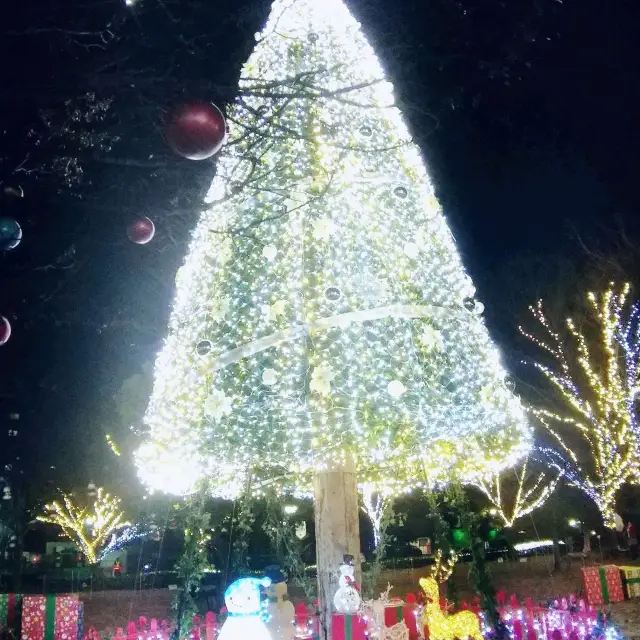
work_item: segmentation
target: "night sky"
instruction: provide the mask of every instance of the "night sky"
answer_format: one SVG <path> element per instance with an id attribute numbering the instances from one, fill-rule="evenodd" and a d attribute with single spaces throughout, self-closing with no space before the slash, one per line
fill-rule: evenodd
<path id="1" fill-rule="evenodd" d="M 24 199 L 2 196 L 2 214 L 15 217 L 25 230 L 21 247 L 0 257 L 0 313 L 11 319 L 14 333 L 9 344 L 0 348 L 0 456 L 12 458 L 4 440 L 11 413 L 19 413 L 20 453 L 25 474 L 36 488 L 49 480 L 63 488 L 124 479 L 132 473 L 127 462 L 114 459 L 104 441 L 106 431 L 126 444 L 127 421 L 117 413 L 114 397 L 123 382 L 152 362 L 165 333 L 174 283 L 201 200 L 214 172 L 213 162 L 193 163 L 171 156 L 161 136 L 162 117 L 171 103 L 194 96 L 224 104 L 233 99 L 240 69 L 267 14 L 267 0 L 139 0 L 133 9 L 112 0 L 5 0 L 0 37 L 3 61 L 0 94 L 0 177 L 3 187 L 21 185 Z M 487 320 L 508 357 L 520 358 L 514 329 L 528 302 L 556 284 L 569 271 L 580 276 L 586 257 L 579 241 L 602 248 L 608 230 L 624 224 L 632 243 L 638 238 L 640 126 L 640 75 L 637 71 L 640 8 L 634 0 L 351 0 L 348 4 L 361 22 L 386 66 L 411 129 L 422 148 L 466 264 L 487 307 Z M 114 99 L 102 122 L 88 127 L 93 140 L 104 134 L 98 145 L 88 146 L 77 136 L 70 142 L 49 134 L 61 125 L 81 130 L 69 107 L 92 91 L 98 100 Z M 157 237 L 148 247 L 133 246 L 125 236 L 126 223 L 135 215 L 149 215 L 157 225 Z M 77 158 L 82 172 L 67 185 L 56 158 Z"/>

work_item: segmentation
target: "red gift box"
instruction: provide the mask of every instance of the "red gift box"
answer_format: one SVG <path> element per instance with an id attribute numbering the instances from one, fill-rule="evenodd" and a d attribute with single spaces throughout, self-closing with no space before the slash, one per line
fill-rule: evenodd
<path id="1" fill-rule="evenodd" d="M 23 601 L 22 624 L 21 640 L 80 640 L 82 632 L 82 604 L 79 600 L 77 595 L 67 595 L 31 596 L 24 596 Z"/>
<path id="2" fill-rule="evenodd" d="M 331 640 L 367 640 L 367 634 L 368 628 L 366 620 L 356 614 L 336 614 L 332 615 Z"/>
<path id="3" fill-rule="evenodd" d="M 419 612 L 419 608 L 414 594 L 408 593 L 405 598 L 405 602 L 403 610 L 405 623 L 409 630 L 409 640 L 417 640 L 421 637 L 418 631 L 419 626 L 418 622 Z"/>
<path id="4" fill-rule="evenodd" d="M 386 627 L 392 627 L 404 621 L 404 601 L 396 600 L 385 605 L 384 614 L 384 622 Z"/>
<path id="5" fill-rule="evenodd" d="M 607 565 L 596 567 L 582 567 L 585 592 L 587 601 L 591 605 L 596 605 L 624 601 L 624 594 L 620 572 L 617 566 L 613 565 Z"/>

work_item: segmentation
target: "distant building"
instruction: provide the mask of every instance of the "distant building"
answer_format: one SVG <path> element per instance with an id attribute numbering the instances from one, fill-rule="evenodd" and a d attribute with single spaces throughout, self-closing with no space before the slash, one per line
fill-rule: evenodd
<path id="1" fill-rule="evenodd" d="M 422 537 L 424 538 L 419 538 L 415 541 L 410 543 L 410 545 L 419 549 L 423 555 L 432 555 L 432 543 L 431 539 L 427 537 Z"/>

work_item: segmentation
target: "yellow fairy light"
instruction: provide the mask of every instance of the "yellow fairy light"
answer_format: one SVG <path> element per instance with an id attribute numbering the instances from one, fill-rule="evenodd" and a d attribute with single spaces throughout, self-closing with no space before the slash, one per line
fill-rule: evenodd
<path id="1" fill-rule="evenodd" d="M 470 638 L 474 640 L 482 640 L 483 636 L 481 632 L 479 616 L 470 611 L 462 611 L 455 614 L 449 615 L 442 611 L 440 605 L 440 593 L 439 582 L 445 582 L 450 576 L 458 557 L 453 554 L 442 569 L 442 554 L 440 549 L 436 555 L 434 567 L 431 572 L 431 577 L 419 579 L 419 583 L 426 596 L 423 611 L 423 624 L 429 628 L 429 637 L 434 640 L 453 640 L 457 638 Z"/>
<path id="2" fill-rule="evenodd" d="M 536 475 L 530 473 L 528 456 L 519 467 L 496 473 L 492 473 L 485 477 L 478 477 L 471 484 L 480 490 L 486 497 L 492 506 L 491 513 L 499 517 L 505 527 L 512 527 L 516 520 L 526 516 L 542 506 L 554 491 L 560 478 L 560 473 L 554 477 L 547 473 L 541 472 Z M 510 479 L 513 473 L 516 477 L 516 483 L 515 494 L 508 498 L 503 494 L 503 482 L 514 484 Z"/>
<path id="3" fill-rule="evenodd" d="M 97 563 L 101 549 L 107 545 L 114 534 L 120 529 L 130 525 L 124 519 L 124 515 L 120 505 L 120 499 L 105 493 L 103 488 L 98 488 L 92 505 L 82 507 L 74 504 L 70 495 L 63 494 L 61 502 L 57 500 L 44 506 L 44 515 L 36 516 L 38 521 L 58 526 L 66 537 L 77 544 L 80 550 L 85 556 L 90 564 Z"/>
<path id="4" fill-rule="evenodd" d="M 116 456 L 120 457 L 121 453 L 117 445 L 113 439 L 110 434 L 106 434 L 106 440 L 111 450 Z"/>
<path id="5" fill-rule="evenodd" d="M 636 414 L 637 395 L 640 376 L 640 332 L 638 322 L 640 311 L 637 305 L 629 305 L 630 284 L 618 288 L 612 283 L 603 294 L 588 293 L 587 298 L 595 331 L 587 333 L 579 329 L 571 318 L 566 320 L 569 336 L 567 343 L 553 327 L 545 314 L 542 300 L 530 309 L 543 330 L 545 337 L 541 339 L 521 328 L 520 332 L 553 358 L 555 366 L 550 367 L 538 362 L 536 366 L 557 390 L 567 412 L 558 412 L 545 408 L 538 408 L 533 412 L 579 473 L 573 481 L 593 499 L 600 511 L 607 526 L 614 527 L 615 501 L 616 493 L 626 482 L 638 482 L 640 467 L 638 452 L 640 434 Z M 575 448 L 567 443 L 566 434 L 570 434 L 573 440 L 583 442 L 589 453 L 588 468 L 585 472 L 578 467 L 579 457 Z M 575 349 L 576 356 L 569 356 L 571 347 Z"/>
<path id="6" fill-rule="evenodd" d="M 252 490 L 259 493 L 266 483 L 304 495 L 311 493 L 313 472 L 347 458 L 354 460 L 361 489 L 369 483 L 388 496 L 431 484 L 454 474 L 465 479 L 510 465 L 526 453 L 531 435 L 519 400 L 504 385 L 506 373 L 484 323 L 471 279 L 465 271 L 417 147 L 409 134 L 375 54 L 342 0 L 275 0 L 271 16 L 240 78 L 240 98 L 232 108 L 228 145 L 220 155 L 215 176 L 185 262 L 178 274 L 176 296 L 165 343 L 156 361 L 154 390 L 145 418 L 149 436 L 136 456 L 140 477 L 151 488 L 178 494 L 190 493 L 206 478 L 213 494 L 233 499 L 245 490 L 250 476 Z"/>

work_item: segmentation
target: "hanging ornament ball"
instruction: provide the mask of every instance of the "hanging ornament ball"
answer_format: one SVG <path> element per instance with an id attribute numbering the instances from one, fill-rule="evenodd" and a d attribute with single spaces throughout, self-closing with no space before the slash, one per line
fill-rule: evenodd
<path id="1" fill-rule="evenodd" d="M 11 335 L 11 325 L 7 318 L 0 316 L 0 346 L 1 346 L 7 343 Z"/>
<path id="2" fill-rule="evenodd" d="M 16 248 L 20 243 L 22 239 L 22 230 L 19 224 L 13 218 L 1 217 L 0 220 L 0 251 L 7 251 Z"/>
<path id="3" fill-rule="evenodd" d="M 506 389 L 511 392 L 513 393 L 515 391 L 516 387 L 515 381 L 509 376 L 507 376 L 504 380 L 504 384 Z"/>
<path id="4" fill-rule="evenodd" d="M 397 380 L 392 380 L 388 385 L 387 389 L 389 394 L 393 397 L 400 397 L 405 394 L 407 390 L 405 386 L 401 381 Z"/>
<path id="5" fill-rule="evenodd" d="M 177 154 L 191 160 L 204 160 L 210 158 L 218 152 L 224 143 L 226 134 L 226 125 L 224 116 L 220 109 L 213 104 L 202 101 L 191 101 L 179 105 L 170 112 L 165 129 L 165 133 L 168 144 Z"/>
<path id="6" fill-rule="evenodd" d="M 473 311 L 476 305 L 475 300 L 471 297 L 465 297 L 463 301 L 463 305 L 465 309 L 469 311 Z"/>
<path id="7" fill-rule="evenodd" d="M 153 238 L 155 234 L 155 226 L 152 220 L 147 217 L 140 217 L 130 224 L 127 229 L 127 235 L 131 241 L 139 245 L 143 245 L 149 243 Z"/>
<path id="8" fill-rule="evenodd" d="M 479 301 L 475 301 L 473 312 L 476 315 L 481 315 L 484 313 L 485 307 L 483 303 Z"/>
<path id="9" fill-rule="evenodd" d="M 207 340 L 202 340 L 197 343 L 196 348 L 196 353 L 201 356 L 204 356 L 210 353 L 212 349 L 212 345 L 211 341 Z"/>
<path id="10" fill-rule="evenodd" d="M 362 136 L 367 137 L 371 137 L 373 133 L 373 132 L 372 128 L 366 125 L 364 125 L 360 128 L 360 132 Z"/>
<path id="11" fill-rule="evenodd" d="M 336 301 L 340 299 L 342 295 L 342 293 L 339 287 L 333 286 L 325 289 L 325 298 L 331 301 Z"/>
<path id="12" fill-rule="evenodd" d="M 407 198 L 408 194 L 408 192 L 406 188 L 402 186 L 399 186 L 394 189 L 394 195 L 399 198 L 403 199 Z"/>
<path id="13" fill-rule="evenodd" d="M 268 368 L 263 371 L 262 376 L 262 381 L 265 386 L 272 386 L 276 383 L 278 378 L 277 371 L 271 368 Z"/>
<path id="14" fill-rule="evenodd" d="M 265 259 L 271 262 L 276 258 L 278 251 L 276 247 L 272 245 L 268 245 L 263 248 L 262 254 Z"/>
<path id="15" fill-rule="evenodd" d="M 311 32 L 310 34 L 309 32 L 308 38 L 309 42 L 314 43 L 318 42 L 319 38 L 319 36 L 317 33 L 313 32 Z"/>

